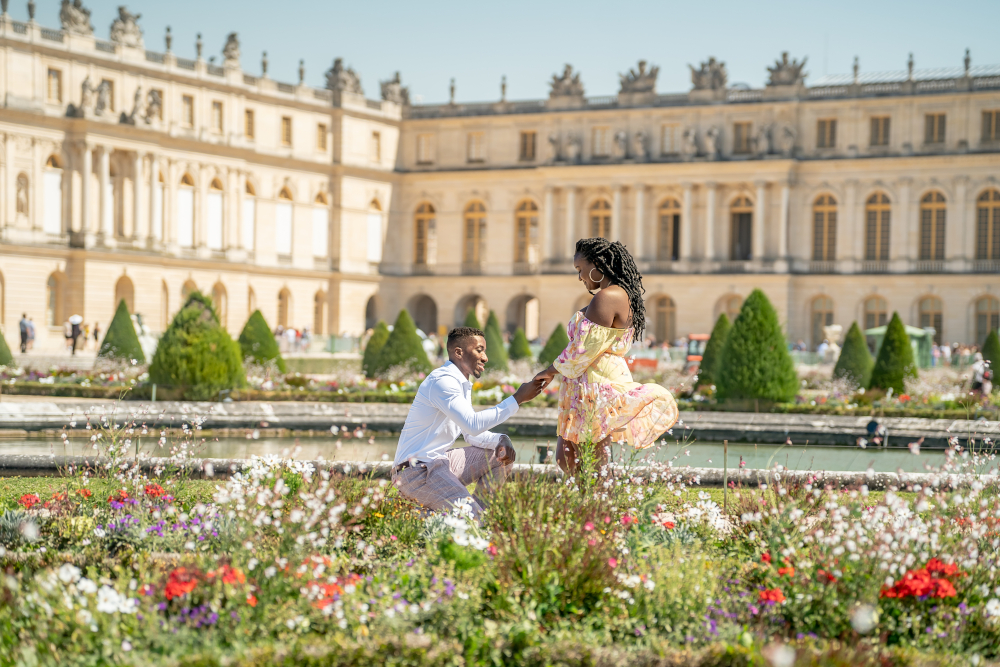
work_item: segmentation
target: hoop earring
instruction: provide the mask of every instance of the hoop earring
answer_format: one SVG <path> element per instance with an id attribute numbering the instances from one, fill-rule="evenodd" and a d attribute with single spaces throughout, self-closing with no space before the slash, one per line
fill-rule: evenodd
<path id="1" fill-rule="evenodd" d="M 600 282 L 604 280 L 605 276 L 604 272 L 602 272 L 602 278 L 599 280 L 595 280 L 592 276 L 592 274 L 596 267 L 593 267 L 588 274 L 588 277 L 591 281 L 599 284 Z"/>

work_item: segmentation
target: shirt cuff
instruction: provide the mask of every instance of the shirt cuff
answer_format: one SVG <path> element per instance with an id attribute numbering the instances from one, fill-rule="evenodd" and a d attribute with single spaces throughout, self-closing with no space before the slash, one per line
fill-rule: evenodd
<path id="1" fill-rule="evenodd" d="M 499 407 L 510 416 L 516 413 L 519 409 L 519 404 L 513 395 L 512 395 L 502 401 L 498 406 Z"/>

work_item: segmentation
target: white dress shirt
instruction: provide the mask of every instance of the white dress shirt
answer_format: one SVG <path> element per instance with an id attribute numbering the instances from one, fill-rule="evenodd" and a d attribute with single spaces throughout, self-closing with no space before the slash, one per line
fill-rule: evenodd
<path id="1" fill-rule="evenodd" d="M 446 457 L 446 452 L 461 434 L 469 445 L 492 450 L 499 444 L 501 435 L 488 430 L 506 420 L 518 411 L 519 406 L 513 395 L 494 407 L 477 412 L 472 408 L 471 397 L 472 384 L 452 362 L 448 362 L 430 373 L 420 386 L 408 413 L 399 441 L 394 461 L 394 466 L 406 461 L 419 461 L 428 462 Z"/>

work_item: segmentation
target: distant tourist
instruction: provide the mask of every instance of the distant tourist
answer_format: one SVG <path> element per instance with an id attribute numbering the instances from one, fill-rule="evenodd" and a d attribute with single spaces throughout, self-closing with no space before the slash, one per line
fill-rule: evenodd
<path id="1" fill-rule="evenodd" d="M 75 321 L 73 320 L 79 316 L 75 316 L 70 319 L 71 328 L 72 354 L 74 357 L 75 355 L 78 343 L 82 335 L 82 318 Z"/>
<path id="2" fill-rule="evenodd" d="M 984 384 L 987 380 L 987 376 L 988 367 L 981 353 L 976 352 L 973 358 L 973 362 L 970 367 L 972 374 L 972 383 L 971 387 L 972 391 L 977 392 L 985 393 L 984 388 Z"/>
<path id="3" fill-rule="evenodd" d="M 73 342 L 72 331 L 72 326 L 68 320 L 63 324 L 63 330 L 65 341 L 65 346 L 69 350 Z"/>
<path id="4" fill-rule="evenodd" d="M 932 344 L 931 355 L 931 366 L 935 367 L 939 365 L 942 354 L 941 349 L 936 342 Z"/>
<path id="5" fill-rule="evenodd" d="M 823 340 L 817 347 L 816 351 L 819 357 L 821 362 L 825 361 L 826 354 L 829 349 L 829 343 L 827 339 L 823 339 Z"/>
<path id="6" fill-rule="evenodd" d="M 29 337 L 29 322 L 27 318 L 27 314 L 23 313 L 19 323 L 20 343 L 20 351 L 22 354 L 26 353 Z"/>
<path id="7" fill-rule="evenodd" d="M 951 366 L 951 359 L 952 347 L 946 344 L 944 344 L 939 347 L 942 359 L 942 364 L 947 366 Z"/>
<path id="8" fill-rule="evenodd" d="M 93 337 L 95 344 L 99 344 L 100 338 L 101 329 L 100 328 L 99 323 L 95 322 L 93 326 Z"/>
<path id="9" fill-rule="evenodd" d="M 28 317 L 28 350 L 32 350 L 35 338 L 35 328 L 32 317 Z"/>

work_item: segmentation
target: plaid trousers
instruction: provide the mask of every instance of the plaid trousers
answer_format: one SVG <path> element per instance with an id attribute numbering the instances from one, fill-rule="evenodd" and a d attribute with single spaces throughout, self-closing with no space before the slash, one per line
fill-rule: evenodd
<path id="1" fill-rule="evenodd" d="M 496 457 L 496 452 L 473 446 L 450 449 L 444 458 L 426 462 L 419 462 L 392 475 L 393 482 L 400 494 L 434 511 L 447 510 L 459 500 L 471 497 L 466 486 L 475 482 L 476 486 L 471 505 L 474 516 L 478 517 L 487 504 L 484 499 L 505 483 L 512 466 L 502 464 Z"/>

